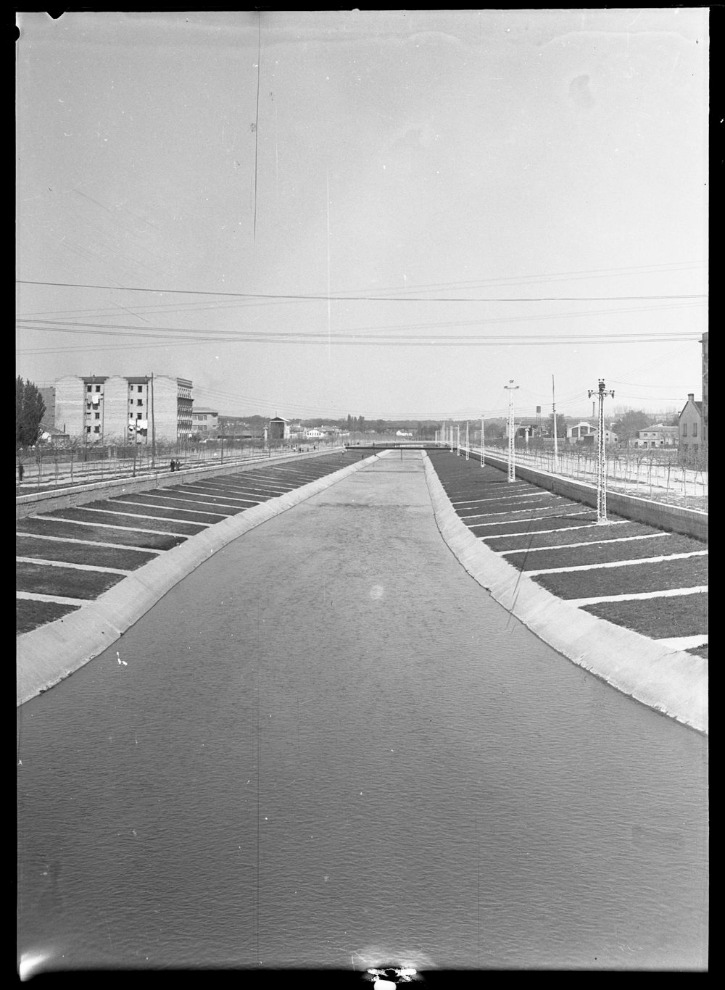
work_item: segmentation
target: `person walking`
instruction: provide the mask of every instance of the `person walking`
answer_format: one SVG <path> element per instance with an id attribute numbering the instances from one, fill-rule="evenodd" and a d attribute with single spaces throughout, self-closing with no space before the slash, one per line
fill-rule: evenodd
<path id="1" fill-rule="evenodd" d="M 172 459 L 170 463 L 170 471 L 173 472 L 175 471 L 175 461 Z"/>

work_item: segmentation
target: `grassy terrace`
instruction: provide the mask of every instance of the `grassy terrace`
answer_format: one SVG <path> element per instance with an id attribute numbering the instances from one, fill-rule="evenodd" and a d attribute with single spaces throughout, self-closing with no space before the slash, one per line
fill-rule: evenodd
<path id="1" fill-rule="evenodd" d="M 542 549 L 528 552 L 503 553 L 504 558 L 514 566 L 523 570 L 535 570 L 596 564 L 626 560 L 633 560 L 688 553 L 702 553 L 705 549 L 700 542 L 684 536 L 672 534 L 657 536 L 653 534 L 653 538 L 620 542 L 608 541 L 599 541 L 583 547 L 561 547 L 550 550 Z"/>
<path id="2" fill-rule="evenodd" d="M 154 559 L 157 554 L 114 547 L 97 546 L 87 543 L 76 543 L 67 541 L 42 539 L 19 534 L 16 538 L 16 556 L 21 557 L 88 565 L 99 567 L 108 567 L 132 571 Z"/>
<path id="3" fill-rule="evenodd" d="M 123 579 L 121 574 L 59 566 L 48 566 L 41 563 L 16 562 L 16 590 L 24 592 L 72 598 L 93 599 Z"/>
<path id="4" fill-rule="evenodd" d="M 360 452 L 337 452 L 294 463 L 272 464 L 253 470 L 233 470 L 231 474 L 109 498 L 104 497 L 80 506 L 60 509 L 19 520 L 16 525 L 16 557 L 33 559 L 17 561 L 17 591 L 29 594 L 92 600 L 122 580 L 125 575 L 106 572 L 102 568 L 133 571 L 223 519 L 334 472 L 360 459 Z M 24 633 L 76 611 L 79 605 L 21 597 L 16 602 L 16 633 Z M 57 565 L 84 564 L 84 568 Z"/>
<path id="5" fill-rule="evenodd" d="M 582 577 L 584 572 L 568 572 L 534 576 L 533 580 L 562 599 L 576 599 L 588 597 L 635 594 L 656 591 L 707 586 L 708 566 L 706 558 L 698 557 L 663 562 L 656 565 L 641 563 L 619 567 L 601 568 L 590 574 L 586 573 L 586 595 L 582 593 Z"/>
<path id="6" fill-rule="evenodd" d="M 20 635 L 46 624 L 62 618 L 70 613 L 78 610 L 78 606 L 44 601 L 37 601 L 26 599 L 16 599 L 16 633 Z"/>
<path id="7" fill-rule="evenodd" d="M 688 537 L 610 516 L 611 526 L 597 526 L 595 510 L 575 501 L 548 493 L 544 494 L 533 484 L 519 480 L 509 483 L 504 472 L 443 450 L 429 452 L 434 468 L 459 517 L 483 543 L 523 573 L 575 567 L 587 569 L 533 575 L 531 579 L 562 599 L 585 599 L 632 595 L 649 597 L 583 604 L 582 608 L 600 618 L 655 639 L 701 637 L 707 634 L 707 593 L 685 593 L 707 585 L 707 545 Z M 693 655 L 707 657 L 707 645 L 688 648 Z M 657 596 L 664 591 L 683 593 Z M 679 554 L 699 554 L 682 558 Z"/>

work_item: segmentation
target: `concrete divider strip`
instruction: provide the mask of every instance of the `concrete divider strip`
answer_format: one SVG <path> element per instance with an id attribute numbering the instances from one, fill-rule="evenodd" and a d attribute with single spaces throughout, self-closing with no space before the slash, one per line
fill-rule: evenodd
<path id="1" fill-rule="evenodd" d="M 380 455 L 375 454 L 280 496 L 254 506 L 235 516 L 229 517 L 201 532 L 131 573 L 118 584 L 71 614 L 17 637 L 17 705 L 22 704 L 61 681 L 108 648 L 170 590 L 197 567 L 219 550 L 248 531 L 326 489 L 368 465 Z"/>
<path id="2" fill-rule="evenodd" d="M 701 732 L 707 733 L 707 661 L 598 618 L 553 595 L 503 559 L 475 536 L 456 513 L 428 457 L 424 454 L 425 473 L 437 524 L 443 538 L 468 573 L 500 603 L 541 639 L 567 658 L 632 698 Z"/>

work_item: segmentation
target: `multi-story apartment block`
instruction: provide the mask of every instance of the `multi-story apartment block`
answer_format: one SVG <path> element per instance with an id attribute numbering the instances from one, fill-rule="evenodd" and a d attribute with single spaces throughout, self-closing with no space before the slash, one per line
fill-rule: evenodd
<path id="1" fill-rule="evenodd" d="M 67 376 L 55 382 L 55 425 L 71 436 L 84 438 L 89 441 L 147 443 L 153 438 L 160 442 L 173 442 L 192 433 L 192 384 L 190 380 L 161 375 L 138 376 Z"/>

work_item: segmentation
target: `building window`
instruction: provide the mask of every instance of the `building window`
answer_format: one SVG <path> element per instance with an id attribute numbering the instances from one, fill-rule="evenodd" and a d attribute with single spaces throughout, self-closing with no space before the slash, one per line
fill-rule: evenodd
<path id="1" fill-rule="evenodd" d="M 92 427 L 88 426 L 86 428 L 86 433 L 90 433 L 91 432 L 91 428 Z"/>
<path id="2" fill-rule="evenodd" d="M 141 420 L 142 418 L 142 413 L 137 413 L 137 420 Z"/>
<path id="3" fill-rule="evenodd" d="M 94 433 L 100 433 L 100 426 L 95 426 L 94 429 Z"/>
<path id="4" fill-rule="evenodd" d="M 140 384 L 137 388 L 137 390 L 140 394 L 142 391 L 142 387 Z"/>
<path id="5" fill-rule="evenodd" d="M 698 436 L 698 425 L 695 421 L 695 423 L 693 423 L 692 434 L 693 438 Z"/>
<path id="6" fill-rule="evenodd" d="M 95 419 L 100 419 L 100 414 L 101 413 L 97 412 L 93 415 L 95 415 Z"/>
<path id="7" fill-rule="evenodd" d="M 137 402 L 137 406 L 141 406 L 143 405 L 143 401 L 142 399 L 138 399 Z"/>
<path id="8" fill-rule="evenodd" d="M 101 386 L 100 385 L 96 385 L 95 388 L 95 390 L 98 394 L 101 390 Z"/>
<path id="9" fill-rule="evenodd" d="M 682 435 L 685 439 L 686 438 L 688 434 L 687 427 L 687 423 L 684 423 L 682 429 Z"/>

